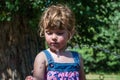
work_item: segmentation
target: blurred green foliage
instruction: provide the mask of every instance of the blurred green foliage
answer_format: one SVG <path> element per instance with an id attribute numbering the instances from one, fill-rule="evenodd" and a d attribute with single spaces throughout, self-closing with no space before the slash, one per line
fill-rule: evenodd
<path id="1" fill-rule="evenodd" d="M 45 9 L 47 7 L 52 4 L 56 4 L 59 3 L 68 5 L 73 11 L 75 13 L 76 19 L 76 33 L 73 39 L 69 42 L 69 46 L 74 47 L 72 48 L 77 47 L 77 51 L 79 51 L 82 55 L 84 59 L 85 69 L 86 72 L 104 72 L 115 72 L 120 71 L 120 26 L 120 1 L 118 0 L 68 0 L 70 1 L 62 0 L 21 0 L 1 0 L 0 3 L 0 22 L 8 21 L 12 21 L 16 15 L 22 16 L 28 18 L 28 21 L 27 21 L 30 27 L 37 32 L 39 19 L 41 15 L 41 14 Z"/>

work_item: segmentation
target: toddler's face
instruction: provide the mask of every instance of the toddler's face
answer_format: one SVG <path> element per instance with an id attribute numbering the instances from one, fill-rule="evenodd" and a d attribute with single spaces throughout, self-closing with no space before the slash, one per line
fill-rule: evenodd
<path id="1" fill-rule="evenodd" d="M 66 47 L 68 39 L 68 32 L 65 30 L 56 29 L 52 30 L 46 29 L 44 31 L 46 41 L 50 49 L 54 50 L 54 51 L 58 50 L 62 50 Z"/>

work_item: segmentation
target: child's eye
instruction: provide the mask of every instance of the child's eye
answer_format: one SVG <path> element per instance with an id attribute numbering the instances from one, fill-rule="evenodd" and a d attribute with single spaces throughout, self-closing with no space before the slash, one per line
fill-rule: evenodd
<path id="1" fill-rule="evenodd" d="M 49 36 L 50 35 L 53 33 L 48 31 L 46 32 Z"/>
<path id="2" fill-rule="evenodd" d="M 62 35 L 64 33 L 62 32 L 58 32 L 57 35 Z"/>

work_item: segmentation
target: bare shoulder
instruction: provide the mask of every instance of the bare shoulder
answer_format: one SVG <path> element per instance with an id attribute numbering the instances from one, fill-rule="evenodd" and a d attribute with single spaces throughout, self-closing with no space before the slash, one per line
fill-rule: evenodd
<path id="1" fill-rule="evenodd" d="M 39 53 L 38 53 L 35 59 L 34 64 L 34 69 L 33 74 L 34 78 L 37 78 L 34 80 L 44 80 L 44 76 L 46 65 L 46 61 L 45 56 L 43 51 Z"/>
<path id="2" fill-rule="evenodd" d="M 43 51 L 42 51 L 40 52 L 39 52 L 35 58 L 35 62 L 42 62 L 40 61 L 45 62 L 46 62 L 46 60 L 45 55 Z"/>
<path id="3" fill-rule="evenodd" d="M 44 52 L 42 51 L 38 53 L 36 57 L 37 58 L 41 57 L 41 58 L 45 57 Z"/>

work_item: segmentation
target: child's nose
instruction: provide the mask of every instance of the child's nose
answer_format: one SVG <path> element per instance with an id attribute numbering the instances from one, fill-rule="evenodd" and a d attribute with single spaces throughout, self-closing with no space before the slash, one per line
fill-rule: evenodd
<path id="1" fill-rule="evenodd" d="M 51 38 L 56 40 L 57 39 L 57 35 L 55 34 L 54 34 L 51 36 L 53 37 Z"/>

